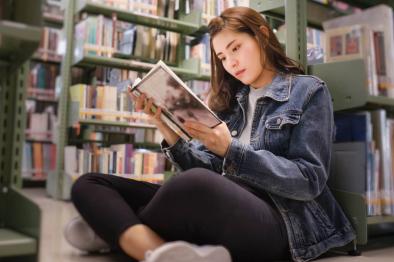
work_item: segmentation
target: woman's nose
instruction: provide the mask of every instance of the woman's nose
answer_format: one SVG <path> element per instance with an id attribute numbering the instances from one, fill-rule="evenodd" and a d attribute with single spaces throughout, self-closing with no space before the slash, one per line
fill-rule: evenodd
<path id="1" fill-rule="evenodd" d="M 238 60 L 233 58 L 230 60 L 230 64 L 231 68 L 236 68 L 238 65 Z"/>

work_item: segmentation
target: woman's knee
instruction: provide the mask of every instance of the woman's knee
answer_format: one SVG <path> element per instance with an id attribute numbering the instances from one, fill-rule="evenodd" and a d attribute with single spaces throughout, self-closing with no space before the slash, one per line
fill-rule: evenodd
<path id="1" fill-rule="evenodd" d="M 171 194 L 175 194 L 180 195 L 183 197 L 193 194 L 193 196 L 202 195 L 209 195 L 216 190 L 216 183 L 217 179 L 220 175 L 211 171 L 211 170 L 200 168 L 194 168 L 183 172 L 173 178 L 165 184 L 164 184 L 162 189 L 168 190 Z"/>
<path id="2" fill-rule="evenodd" d="M 92 188 L 95 185 L 102 175 L 103 174 L 90 173 L 86 173 L 78 178 L 74 183 L 71 189 L 71 199 L 74 204 L 78 204 L 84 197 L 87 194 L 91 194 Z"/>

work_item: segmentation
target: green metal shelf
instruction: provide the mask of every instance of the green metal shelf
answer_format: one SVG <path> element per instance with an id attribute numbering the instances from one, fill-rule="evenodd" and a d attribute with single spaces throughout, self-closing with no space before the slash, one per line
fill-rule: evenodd
<path id="1" fill-rule="evenodd" d="M 111 58 L 99 56 L 90 55 L 86 55 L 79 60 L 74 61 L 74 66 L 81 67 L 87 67 L 102 66 L 119 68 L 138 71 L 148 71 L 153 68 L 154 64 L 143 62 L 118 58 Z M 176 74 L 184 78 L 191 79 L 204 79 L 210 76 L 202 75 L 198 74 L 198 69 L 194 70 L 189 69 L 181 65 L 181 67 L 170 67 Z"/>
<path id="2" fill-rule="evenodd" d="M 139 128 L 143 128 L 156 129 L 156 127 L 155 125 L 140 123 L 128 123 L 117 121 L 112 121 L 94 120 L 81 120 L 77 121 L 81 124 L 90 125 L 100 125 L 111 126 L 122 127 Z"/>
<path id="3" fill-rule="evenodd" d="M 41 57 L 38 53 L 34 53 L 36 54 L 33 54 L 32 59 L 34 61 L 47 63 L 56 64 L 60 65 L 62 61 L 61 62 L 61 58 L 57 59 L 58 58 L 52 59 L 54 58 L 44 58 L 42 55 Z"/>
<path id="4" fill-rule="evenodd" d="M 55 15 L 55 16 L 48 13 L 44 13 L 43 16 L 43 20 L 46 26 L 54 27 L 57 28 L 61 28 L 63 25 L 64 17 Z"/>
<path id="5" fill-rule="evenodd" d="M 39 44 L 41 36 L 41 27 L 32 26 L 25 24 L 11 21 L 1 20 L 0 23 L 0 36 L 1 40 L 0 45 L 0 59 L 3 63 L 3 65 L 14 64 L 16 63 L 19 64 L 25 61 L 30 58 L 37 48 Z"/>
<path id="6" fill-rule="evenodd" d="M 12 230 L 10 229 L 0 228 L 0 257 L 18 256 L 29 255 L 35 254 L 37 249 L 37 241 L 33 238 Z"/>
<path id="7" fill-rule="evenodd" d="M 82 12 L 86 12 L 94 14 L 102 14 L 111 17 L 114 12 L 116 14 L 118 19 L 124 21 L 147 26 L 185 34 L 192 34 L 199 30 L 199 26 L 192 22 L 175 20 L 161 17 L 135 13 L 126 10 L 97 3 L 87 0 L 77 0 L 75 8 L 75 14 L 79 14 Z"/>
<path id="8" fill-rule="evenodd" d="M 41 216 L 39 207 L 32 201 L 23 195 L 20 190 L 21 184 L 21 153 L 23 149 L 24 130 L 26 121 L 25 102 L 28 73 L 28 61 L 39 45 L 41 37 L 41 24 L 42 20 L 41 7 L 41 0 L 15 0 L 1 2 L 2 19 L 0 19 L 0 118 L 1 125 L 0 132 L 0 251 L 0 261 L 38 261 L 40 230 Z"/>
<path id="9" fill-rule="evenodd" d="M 372 217 L 368 217 L 367 220 L 368 225 L 378 224 L 387 223 L 394 223 L 394 216 L 370 216 Z"/>
<path id="10" fill-rule="evenodd" d="M 311 74 L 319 77 L 326 82 L 333 99 L 334 110 L 336 111 L 350 109 L 364 109 L 385 108 L 389 111 L 394 111 L 394 99 L 389 97 L 370 95 L 366 84 L 367 80 L 364 63 L 362 59 L 355 59 L 355 60 L 336 62 L 326 63 L 309 66 L 308 71 Z"/>
<path id="11" fill-rule="evenodd" d="M 312 1 L 307 1 L 306 10 L 307 17 L 307 21 L 308 25 L 318 28 L 322 28 L 322 22 L 340 16 L 345 15 L 348 13 L 341 12 L 332 8 L 329 6 Z M 285 15 L 285 9 L 283 8 L 285 4 L 285 0 L 274 0 L 276 1 L 268 0 L 260 0 L 256 1 L 251 1 L 250 7 L 269 16 L 274 17 L 281 19 L 284 19 Z"/>

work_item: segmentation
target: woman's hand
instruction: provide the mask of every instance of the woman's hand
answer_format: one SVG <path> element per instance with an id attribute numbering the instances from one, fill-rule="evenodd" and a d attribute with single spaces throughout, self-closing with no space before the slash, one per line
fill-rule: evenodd
<path id="1" fill-rule="evenodd" d="M 139 97 L 130 92 L 130 96 L 134 103 L 135 111 L 142 111 L 149 116 L 149 121 L 157 127 L 167 142 L 170 146 L 176 143 L 179 137 L 166 123 L 162 121 L 161 116 L 161 107 L 153 108 L 153 99 L 147 99 L 145 94 L 141 94 Z"/>
<path id="2" fill-rule="evenodd" d="M 184 125 L 187 131 L 192 137 L 201 141 L 204 146 L 211 151 L 221 157 L 225 157 L 227 151 L 231 143 L 232 138 L 229 130 L 226 124 L 223 122 L 219 125 L 213 128 L 207 126 L 198 122 L 192 121 L 186 121 Z"/>
<path id="3" fill-rule="evenodd" d="M 131 99 L 135 102 L 134 107 L 135 111 L 140 112 L 138 111 L 142 111 L 149 116 L 149 119 L 151 123 L 159 127 L 160 125 L 164 125 L 164 124 L 160 117 L 161 113 L 161 109 L 159 106 L 156 111 L 153 106 L 153 100 L 151 99 L 147 99 L 145 94 L 142 93 L 140 96 L 137 96 L 132 93 L 130 93 Z"/>

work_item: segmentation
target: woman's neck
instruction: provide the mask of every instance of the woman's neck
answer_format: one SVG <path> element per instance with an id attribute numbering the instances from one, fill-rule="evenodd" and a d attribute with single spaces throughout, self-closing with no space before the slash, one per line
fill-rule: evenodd
<path id="1" fill-rule="evenodd" d="M 263 88 L 272 82 L 277 73 L 276 72 L 275 70 L 271 70 L 265 69 L 261 74 L 259 78 L 254 82 L 250 84 L 250 88 L 251 87 L 255 89 Z"/>

